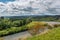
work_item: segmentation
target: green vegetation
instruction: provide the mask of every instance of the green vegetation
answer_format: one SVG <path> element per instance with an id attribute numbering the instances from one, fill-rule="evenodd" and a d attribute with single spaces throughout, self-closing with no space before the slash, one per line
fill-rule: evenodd
<path id="1" fill-rule="evenodd" d="M 35 33 L 32 33 L 32 35 L 33 35 L 37 34 L 39 29 L 43 29 L 48 26 L 50 28 L 51 28 L 50 25 L 46 24 L 48 23 L 41 22 L 39 21 L 56 21 L 60 22 L 60 19 L 58 17 L 60 16 L 54 17 L 56 16 L 52 17 L 48 16 L 50 17 L 47 16 L 33 16 L 29 17 L 31 16 L 27 16 L 25 17 L 26 16 L 22 16 L 18 18 L 17 16 L 17 18 L 13 17 L 10 18 L 6 17 L 8 18 L 0 17 L 0 37 L 3 36 L 4 36 L 16 33 L 28 30 L 30 33 L 30 31 Z M 60 25 L 56 26 L 58 25 L 53 25 L 56 27 L 60 26 Z M 38 20 L 39 22 L 37 22 Z M 32 23 L 32 21 L 33 21 L 33 22 Z"/>
<path id="2" fill-rule="evenodd" d="M 53 21 L 60 22 L 60 17 L 58 16 L 39 16 L 35 17 L 31 17 L 32 20 L 35 21 Z"/>
<path id="3" fill-rule="evenodd" d="M 29 18 L 28 19 L 16 20 L 4 19 L 0 19 L 0 37 L 3 36 L 9 35 L 12 34 L 19 32 L 26 31 L 27 30 L 26 25 L 31 22 L 32 22 Z"/>
<path id="4" fill-rule="evenodd" d="M 56 28 L 55 28 L 42 35 L 38 35 L 31 38 L 27 38 L 27 40 L 60 40 L 60 27 Z"/>
<path id="5" fill-rule="evenodd" d="M 60 27 L 60 24 L 55 24 L 54 27 Z"/>
<path id="6" fill-rule="evenodd" d="M 19 32 L 21 32 L 26 30 L 28 29 L 24 26 L 20 27 L 14 27 L 8 28 L 4 30 L 0 31 L 0 37 L 3 36 L 10 35 L 8 34 L 13 34 Z"/>
<path id="7" fill-rule="evenodd" d="M 38 21 L 34 21 L 32 22 L 27 25 L 29 29 L 30 28 L 35 27 L 35 26 L 38 27 L 39 26 L 40 27 L 49 25 L 47 23 Z"/>

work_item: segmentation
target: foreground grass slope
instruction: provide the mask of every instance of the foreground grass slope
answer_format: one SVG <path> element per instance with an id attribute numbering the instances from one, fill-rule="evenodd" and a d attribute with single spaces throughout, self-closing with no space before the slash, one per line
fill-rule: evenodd
<path id="1" fill-rule="evenodd" d="M 60 40 L 60 27 L 56 28 L 55 28 L 49 31 L 45 34 L 32 37 L 33 38 L 29 38 L 26 40 Z"/>

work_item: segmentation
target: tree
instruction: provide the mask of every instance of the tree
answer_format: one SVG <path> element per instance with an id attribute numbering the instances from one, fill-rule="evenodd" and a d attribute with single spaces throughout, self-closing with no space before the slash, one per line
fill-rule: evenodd
<path id="1" fill-rule="evenodd" d="M 26 24 L 30 23 L 31 22 L 32 22 L 31 18 L 30 17 L 26 19 Z"/>
<path id="2" fill-rule="evenodd" d="M 4 20 L 0 20 L 0 30 L 4 29 L 12 27 L 11 26 L 11 21 L 8 19 L 2 19 Z"/>

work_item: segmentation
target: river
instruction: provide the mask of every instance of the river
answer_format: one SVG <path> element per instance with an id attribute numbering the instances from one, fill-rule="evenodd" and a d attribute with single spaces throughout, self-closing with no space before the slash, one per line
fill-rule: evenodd
<path id="1" fill-rule="evenodd" d="M 3 40 L 18 40 L 18 38 L 26 37 L 27 36 L 32 36 L 27 32 L 29 31 L 24 31 L 26 32 L 22 32 L 11 35 L 6 36 L 2 37 L 5 39 Z"/>

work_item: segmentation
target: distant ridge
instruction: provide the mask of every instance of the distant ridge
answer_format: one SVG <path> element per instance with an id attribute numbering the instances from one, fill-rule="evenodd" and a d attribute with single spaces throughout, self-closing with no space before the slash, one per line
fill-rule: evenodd
<path id="1" fill-rule="evenodd" d="M 20 18 L 18 19 L 23 18 L 34 17 L 55 17 L 60 18 L 60 15 L 30 15 L 26 16 L 2 16 L 0 17 L 9 18 L 15 18 L 13 19 L 18 18 Z"/>

